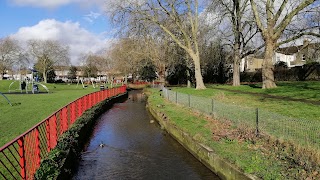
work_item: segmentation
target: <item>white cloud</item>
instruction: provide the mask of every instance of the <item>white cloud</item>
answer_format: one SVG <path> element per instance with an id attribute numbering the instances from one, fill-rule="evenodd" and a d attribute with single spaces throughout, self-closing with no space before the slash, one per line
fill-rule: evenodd
<path id="1" fill-rule="evenodd" d="M 67 5 L 73 3 L 75 3 L 82 7 L 99 6 L 97 7 L 103 8 L 107 1 L 105 0 L 64 0 L 8 0 L 12 3 L 19 6 L 27 6 L 45 8 L 49 8 L 49 9 L 53 8 L 57 8 L 61 6 Z"/>
<path id="2" fill-rule="evenodd" d="M 92 33 L 81 27 L 79 23 L 70 21 L 62 22 L 52 19 L 41 20 L 38 24 L 30 27 L 24 27 L 20 28 L 18 32 L 11 36 L 24 43 L 31 39 L 38 39 L 45 40 L 49 39 L 58 41 L 65 45 L 67 45 L 70 47 L 70 51 L 71 61 L 73 65 L 79 65 L 78 58 L 81 54 L 89 52 L 95 53 L 101 51 L 101 49 L 108 47 L 110 40 L 104 38 Z"/>
<path id="3" fill-rule="evenodd" d="M 55 8 L 64 5 L 66 5 L 72 2 L 77 1 L 78 0 L 12 0 L 13 3 L 20 6 L 29 6 L 38 7 L 51 8 Z"/>
<path id="4" fill-rule="evenodd" d="M 96 19 L 100 17 L 102 15 L 100 13 L 96 13 L 91 11 L 89 14 L 85 15 L 84 14 L 84 19 L 89 22 L 91 23 Z"/>

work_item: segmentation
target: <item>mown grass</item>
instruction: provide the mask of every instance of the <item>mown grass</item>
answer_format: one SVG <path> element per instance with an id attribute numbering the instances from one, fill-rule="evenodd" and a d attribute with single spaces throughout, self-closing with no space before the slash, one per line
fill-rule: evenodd
<path id="1" fill-rule="evenodd" d="M 213 140 L 213 133 L 208 124 L 208 120 L 201 115 L 196 115 L 191 112 L 189 108 L 178 106 L 165 100 L 159 96 L 159 92 L 156 90 L 148 90 L 152 93 L 149 95 L 148 102 L 150 106 L 166 114 L 170 121 L 186 132 L 198 141 L 212 148 L 215 153 L 231 162 L 241 169 L 246 173 L 253 174 L 261 178 L 266 179 L 281 179 L 285 178 L 284 172 L 287 172 L 287 167 L 288 163 L 280 161 L 273 157 L 268 154 L 264 154 L 257 148 L 253 148 L 253 146 L 259 146 L 259 144 L 254 145 L 250 142 L 245 141 L 241 142 L 235 140 L 231 140 L 227 138 L 222 140 L 218 141 Z M 205 90 L 202 92 L 211 93 L 209 90 Z"/>
<path id="2" fill-rule="evenodd" d="M 32 94 L 4 94 L 11 102 L 14 106 L 10 106 L 4 98 L 0 94 L 0 147 L 12 140 L 16 137 L 32 127 L 42 120 L 44 119 L 54 112 L 70 102 L 84 95 L 94 91 L 98 91 L 98 88 L 95 89 L 90 86 L 86 89 L 82 89 L 82 85 L 76 88 L 76 84 L 45 84 L 49 89 L 50 93 Z M 4 81 L 0 81 L 0 92 L 7 93 L 9 85 L 12 81 L 2 80 Z M 44 89 L 39 85 L 40 91 L 44 92 Z"/>
<path id="3" fill-rule="evenodd" d="M 277 84 L 279 88 L 266 90 L 260 88 L 262 84 L 244 85 L 237 87 L 226 85 L 208 85 L 206 90 L 196 90 L 192 88 L 182 88 L 178 87 L 172 89 L 175 91 L 192 95 L 209 98 L 212 98 L 221 102 L 237 105 L 244 107 L 260 108 L 268 111 L 273 112 L 286 116 L 302 119 L 316 120 L 320 120 L 320 116 L 319 105 L 312 104 L 307 102 L 299 101 L 293 101 L 289 98 L 298 99 L 303 99 L 315 102 L 320 102 L 320 82 L 281 82 Z M 277 96 L 280 98 L 270 98 L 263 95 L 270 95 Z M 227 90 L 237 90 L 240 92 L 231 92 Z M 249 92 L 257 93 L 259 94 L 244 94 Z"/>

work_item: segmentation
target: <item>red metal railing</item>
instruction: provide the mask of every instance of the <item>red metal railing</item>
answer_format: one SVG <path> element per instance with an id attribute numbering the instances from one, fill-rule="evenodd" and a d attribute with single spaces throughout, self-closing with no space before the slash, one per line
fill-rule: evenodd
<path id="1" fill-rule="evenodd" d="M 121 86 L 121 87 L 109 89 L 92 93 L 84 96 L 70 103 L 33 127 L 12 141 L 0 148 L 0 179 L 33 179 L 34 174 L 39 167 L 41 159 L 45 158 L 48 154 L 57 144 L 58 137 L 68 129 L 84 111 L 90 108 L 94 105 L 103 100 L 126 92 L 126 86 Z"/>

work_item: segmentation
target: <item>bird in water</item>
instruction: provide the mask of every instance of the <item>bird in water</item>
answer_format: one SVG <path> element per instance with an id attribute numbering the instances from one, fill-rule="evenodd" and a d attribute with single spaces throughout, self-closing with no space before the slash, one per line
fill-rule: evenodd
<path id="1" fill-rule="evenodd" d="M 100 145 L 99 145 L 101 148 L 105 146 L 105 144 L 101 141 Z"/>

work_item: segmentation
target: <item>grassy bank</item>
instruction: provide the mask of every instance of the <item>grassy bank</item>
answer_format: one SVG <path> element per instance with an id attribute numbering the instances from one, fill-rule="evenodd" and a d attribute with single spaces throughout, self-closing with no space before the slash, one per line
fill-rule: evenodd
<path id="1" fill-rule="evenodd" d="M 246 173 L 253 174 L 264 179 L 294 179 L 319 178 L 319 165 L 314 163 L 310 158 L 301 154 L 293 154 L 297 151 L 289 151 L 290 144 L 284 144 L 275 140 L 273 140 L 261 137 L 259 138 L 255 137 L 254 132 L 244 128 L 235 127 L 228 121 L 223 122 L 208 118 L 201 114 L 190 112 L 189 108 L 178 106 L 163 99 L 159 96 L 159 92 L 150 90 L 153 93 L 149 97 L 148 101 L 150 105 L 164 113 L 165 113 L 169 120 L 189 134 L 198 141 L 212 148 L 215 152 L 241 169 Z M 187 92 L 206 97 L 211 97 L 219 99 L 223 96 L 222 100 L 239 103 L 245 101 L 237 101 L 236 94 L 228 91 L 223 91 L 215 89 L 209 89 L 201 91 L 197 91 L 193 89 L 182 88 L 174 89 L 181 92 Z M 245 104 L 250 104 L 251 100 L 247 100 Z M 250 95 L 245 98 L 250 99 Z"/>
<path id="2" fill-rule="evenodd" d="M 91 92 L 99 90 L 100 89 L 93 89 L 91 86 L 84 90 L 80 85 L 77 89 L 75 84 L 70 85 L 66 84 L 45 84 L 49 89 L 50 93 L 32 94 L 5 94 L 11 102 L 13 106 L 8 105 L 4 98 L 0 95 L 0 146 L 2 146 L 6 143 L 13 139 L 33 126 L 54 112 L 70 102 L 82 96 Z M 2 80 L 4 81 L 0 81 L 0 92 L 4 93 L 8 93 L 8 87 L 12 81 Z M 40 91 L 44 91 L 44 89 L 40 89 Z"/>
<path id="3" fill-rule="evenodd" d="M 272 112 L 278 113 L 282 115 L 302 119 L 316 120 L 320 120 L 320 116 L 319 105 L 312 103 L 320 103 L 320 82 L 281 82 L 277 84 L 279 88 L 271 89 L 261 89 L 261 84 L 257 84 L 243 85 L 238 87 L 234 87 L 229 85 L 208 85 L 206 90 L 196 90 L 193 88 L 173 88 L 174 91 L 180 92 L 192 95 L 210 98 L 217 100 L 221 102 L 232 104 L 239 105 L 243 107 L 247 107 L 260 108 Z"/>

